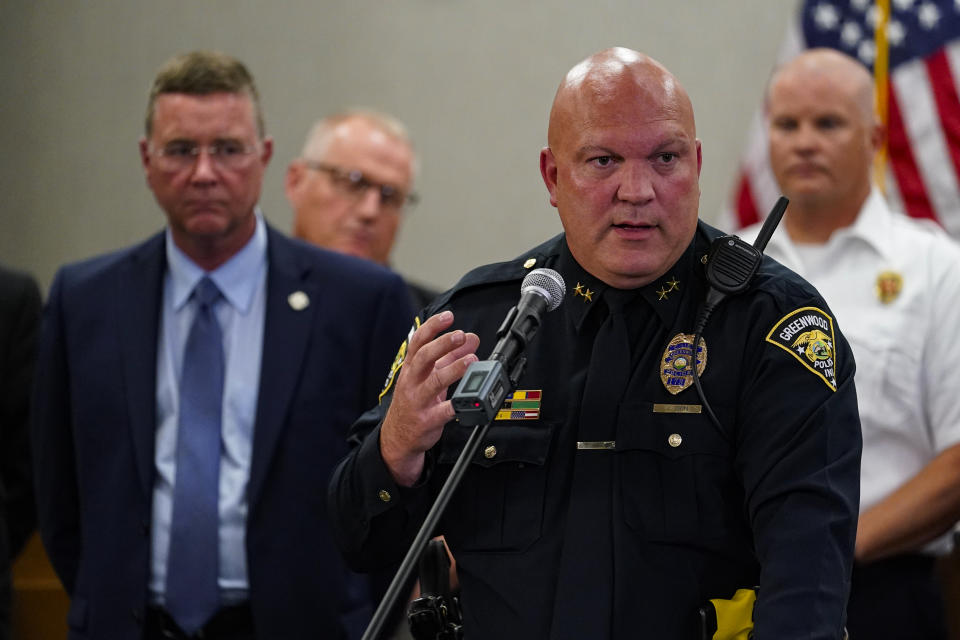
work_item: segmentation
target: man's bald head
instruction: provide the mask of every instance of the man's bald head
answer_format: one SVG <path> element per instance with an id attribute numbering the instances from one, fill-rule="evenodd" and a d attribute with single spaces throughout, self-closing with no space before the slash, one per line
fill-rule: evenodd
<path id="1" fill-rule="evenodd" d="M 817 228 L 816 239 L 827 238 L 833 230 L 853 223 L 870 192 L 873 159 L 882 142 L 883 131 L 874 109 L 873 84 L 869 71 L 855 59 L 833 49 L 812 49 L 797 56 L 776 71 L 770 81 L 766 99 L 766 109 L 771 167 L 782 192 L 792 201 L 787 218 L 787 228 L 796 238 L 801 238 L 802 227 Z"/>
<path id="2" fill-rule="evenodd" d="M 548 145 L 555 150 L 568 129 L 591 119 L 593 112 L 600 108 L 619 105 L 626 111 L 644 110 L 688 123 L 692 138 L 696 136 L 692 105 L 686 92 L 674 76 L 659 62 L 642 53 L 622 47 L 614 47 L 593 54 L 570 69 L 557 90 L 551 111 L 548 132 Z"/>
<path id="3" fill-rule="evenodd" d="M 623 48 L 613 48 L 596 53 L 570 69 L 556 92 L 548 130 L 548 146 L 541 151 L 541 174 L 565 230 L 567 244 L 575 259 L 591 274 L 613 287 L 628 289 L 647 285 L 665 274 L 689 245 L 697 225 L 699 198 L 700 144 L 696 137 L 693 110 L 685 90 L 667 69 L 646 55 Z"/>
<path id="4" fill-rule="evenodd" d="M 843 93 L 859 108 L 865 123 L 871 123 L 876 120 L 873 79 L 868 69 L 856 59 L 835 49 L 827 48 L 815 48 L 804 51 L 776 70 L 770 80 L 767 95 L 767 106 L 772 92 L 780 82 L 810 81 L 816 79 L 826 80 L 838 89 L 843 89 Z"/>
<path id="5" fill-rule="evenodd" d="M 405 127 L 395 117 L 365 109 L 356 109 L 326 117 L 313 126 L 304 145 L 302 156 L 289 164 L 285 182 L 286 195 L 294 210 L 294 235 L 315 245 L 366 258 L 387 266 L 398 233 L 405 204 L 411 201 L 411 190 L 416 170 L 416 157 Z"/>

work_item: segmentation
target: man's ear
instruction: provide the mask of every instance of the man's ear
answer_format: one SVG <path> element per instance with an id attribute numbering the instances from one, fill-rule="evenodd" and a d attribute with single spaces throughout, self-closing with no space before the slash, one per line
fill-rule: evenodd
<path id="1" fill-rule="evenodd" d="M 274 141 L 271 136 L 265 136 L 262 141 L 263 149 L 260 156 L 261 163 L 266 167 L 273 155 Z"/>
<path id="2" fill-rule="evenodd" d="M 294 204 L 299 187 L 302 183 L 306 174 L 306 167 L 300 160 L 294 160 L 288 166 L 284 180 L 284 189 L 287 200 L 292 204 Z"/>
<path id="3" fill-rule="evenodd" d="M 139 140 L 139 151 L 142 167 L 145 173 L 146 173 L 149 168 L 150 162 L 151 160 L 149 152 L 149 144 L 145 137 Z"/>
<path id="4" fill-rule="evenodd" d="M 549 147 L 544 147 L 540 153 L 540 169 L 543 180 L 548 190 L 550 197 L 549 199 L 552 206 L 557 207 L 557 166 L 555 158 L 552 151 Z"/>

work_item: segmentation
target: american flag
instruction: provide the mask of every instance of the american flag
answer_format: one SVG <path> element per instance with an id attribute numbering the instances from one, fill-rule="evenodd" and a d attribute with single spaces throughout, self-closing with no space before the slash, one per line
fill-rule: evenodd
<path id="1" fill-rule="evenodd" d="M 960 0 L 805 0 L 800 6 L 781 50 L 778 63 L 788 60 L 806 48 L 831 46 L 859 59 L 873 70 L 887 66 L 888 74 L 882 74 L 878 103 L 887 123 L 886 161 L 882 168 L 882 186 L 891 205 L 911 216 L 936 220 L 955 238 L 960 239 L 960 83 Z M 754 115 L 729 211 L 720 225 L 738 229 L 762 219 L 780 195 L 767 159 L 767 135 L 761 106 Z M 875 38 L 877 25 L 885 23 L 879 38 Z"/>

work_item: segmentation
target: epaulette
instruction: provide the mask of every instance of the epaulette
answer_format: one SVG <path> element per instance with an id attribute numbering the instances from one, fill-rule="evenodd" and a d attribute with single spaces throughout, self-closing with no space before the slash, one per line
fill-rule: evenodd
<path id="1" fill-rule="evenodd" d="M 563 233 L 558 235 L 523 253 L 512 260 L 488 264 L 473 269 L 464 275 L 454 286 L 437 297 L 431 304 L 426 315 L 431 315 L 447 306 L 450 300 L 464 292 L 481 287 L 496 286 L 511 282 L 519 283 L 532 268 L 551 267 L 556 261 L 563 238 Z"/>

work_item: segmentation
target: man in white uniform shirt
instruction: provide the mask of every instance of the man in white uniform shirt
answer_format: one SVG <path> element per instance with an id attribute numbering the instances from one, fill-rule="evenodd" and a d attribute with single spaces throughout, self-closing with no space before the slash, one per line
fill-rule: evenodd
<path id="1" fill-rule="evenodd" d="M 783 222 L 765 251 L 815 284 L 832 308 L 857 360 L 856 385 L 863 432 L 860 515 L 848 619 L 850 638 L 946 638 L 943 603 L 933 571 L 935 557 L 950 550 L 950 530 L 960 516 L 960 346 L 960 250 L 935 223 L 915 221 L 891 210 L 870 179 L 873 158 L 882 143 L 883 131 L 873 107 L 873 85 L 869 71 L 852 58 L 833 50 L 813 49 L 798 56 L 775 73 L 769 86 L 766 105 L 772 169 L 781 189 L 791 201 Z M 759 228 L 749 228 L 742 235 L 752 241 Z"/>

